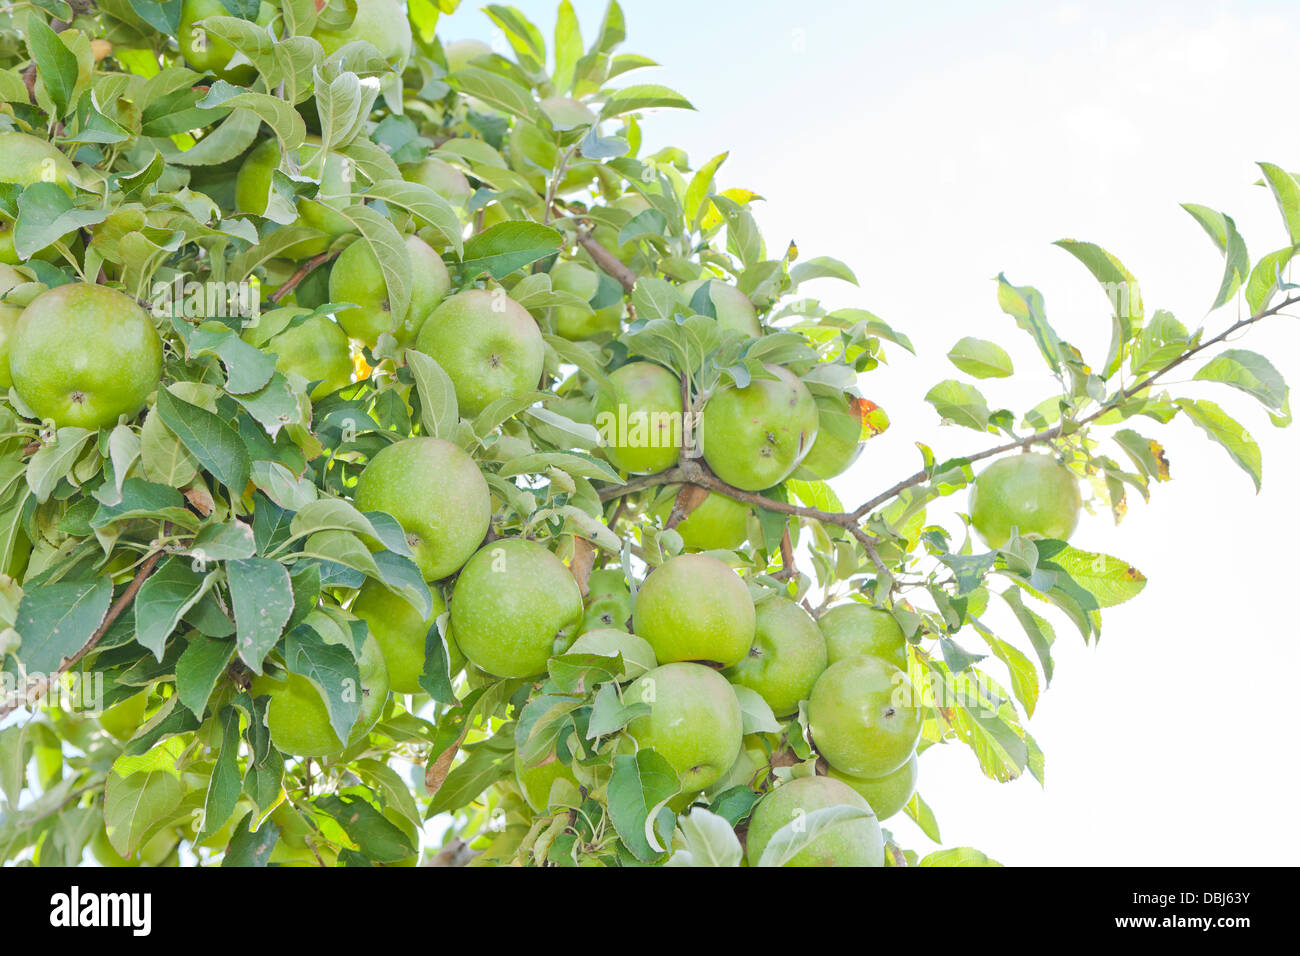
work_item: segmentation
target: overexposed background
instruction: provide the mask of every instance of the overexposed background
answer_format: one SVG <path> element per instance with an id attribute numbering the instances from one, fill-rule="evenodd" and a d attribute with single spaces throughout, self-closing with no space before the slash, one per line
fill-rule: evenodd
<path id="1" fill-rule="evenodd" d="M 803 289 L 832 305 L 866 307 L 911 336 L 920 355 L 890 349 L 891 365 L 861 378 L 862 391 L 887 409 L 894 424 L 835 485 L 846 502 L 863 499 L 917 469 L 916 439 L 927 442 L 941 459 L 991 443 L 966 429 L 944 428 L 922 397 L 933 382 L 959 375 L 944 355 L 965 334 L 999 341 L 1016 359 L 1017 377 L 978 383 L 992 405 L 1022 412 L 1050 393 L 1053 383 L 1029 339 L 996 305 L 994 275 L 1040 288 L 1056 330 L 1099 364 L 1109 336 L 1108 303 L 1087 270 L 1050 241 L 1065 237 L 1095 241 L 1119 257 L 1141 281 L 1147 312 L 1168 307 L 1190 328 L 1221 329 L 1236 317 L 1236 302 L 1207 317 L 1223 271 L 1219 254 L 1179 202 L 1202 203 L 1234 216 L 1254 259 L 1286 243 L 1272 195 L 1256 185 L 1258 159 L 1300 169 L 1300 134 L 1291 109 L 1300 20 L 1287 2 L 889 3 L 637 0 L 625 3 L 629 51 L 648 55 L 663 65 L 619 82 L 662 82 L 685 93 L 699 112 L 659 111 L 644 123 L 646 153 L 670 143 L 686 149 L 696 167 L 730 149 L 718 185 L 749 187 L 767 199 L 754 208 L 772 252 L 795 239 L 803 257 L 834 255 L 855 269 L 861 288 L 824 279 Z M 1106 613 L 1101 645 L 1087 648 L 1069 624 L 1057 619 L 1056 676 L 1028 727 L 1048 755 L 1045 789 L 1028 777 L 1002 786 L 985 779 L 965 746 L 934 747 L 921 759 L 921 791 L 938 816 L 945 845 L 975 845 L 1006 864 L 1290 864 L 1300 849 L 1300 832 L 1290 806 L 1300 778 L 1287 684 L 1300 661 L 1294 612 L 1293 536 L 1300 514 L 1292 486 L 1300 458 L 1300 430 L 1275 430 L 1254 400 L 1221 386 L 1178 384 L 1174 394 L 1211 398 L 1239 417 L 1264 449 L 1263 493 L 1201 432 L 1182 422 L 1166 428 L 1144 420 L 1138 429 L 1165 442 L 1176 481 L 1156 487 L 1149 506 L 1130 496 L 1130 514 L 1117 529 L 1106 514 L 1085 518 L 1072 543 L 1125 557 L 1151 578 L 1139 599 Z M 1264 352 L 1292 379 L 1300 378 L 1300 336 L 1292 319 L 1277 319 L 1248 333 L 1243 346 Z M 443 38 L 491 38 L 495 27 L 473 4 L 443 23 Z M 604 11 L 603 0 L 574 2 L 589 43 Z M 926 853 L 928 840 L 900 814 L 888 823 L 904 843 Z M 550 36 L 553 0 L 515 0 Z M 999 622 L 1002 635 L 1028 648 L 1016 624 Z"/>

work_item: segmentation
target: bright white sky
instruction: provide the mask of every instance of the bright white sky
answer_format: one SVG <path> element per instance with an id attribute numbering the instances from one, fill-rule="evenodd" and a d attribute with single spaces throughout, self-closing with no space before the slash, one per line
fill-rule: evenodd
<path id="1" fill-rule="evenodd" d="M 862 391 L 888 409 L 894 424 L 836 486 L 844 499 L 863 499 L 917 468 L 916 439 L 930 443 L 941 458 L 985 445 L 974 432 L 941 427 L 922 397 L 932 383 L 958 374 L 944 354 L 964 334 L 993 339 L 1010 351 L 1022 376 L 981 386 L 993 406 L 1023 411 L 1048 394 L 1052 383 L 1029 340 L 996 305 L 993 276 L 1039 287 L 1058 333 L 1096 357 L 1110 335 L 1106 300 L 1084 268 L 1050 242 L 1063 236 L 1098 242 L 1120 257 L 1141 281 L 1147 309 L 1169 308 L 1187 325 L 1216 331 L 1233 320 L 1235 305 L 1206 317 L 1223 269 L 1215 248 L 1178 203 L 1199 202 L 1234 215 L 1254 258 L 1285 243 L 1272 197 L 1254 183 L 1257 159 L 1300 167 L 1300 130 L 1288 114 L 1300 24 L 1282 2 L 871 4 L 640 0 L 626 3 L 630 51 L 656 58 L 665 69 L 634 74 L 638 82 L 664 82 L 691 98 L 699 113 L 662 112 L 644 124 L 650 149 L 671 143 L 686 149 L 696 165 L 730 149 L 720 183 L 751 188 L 767 198 L 756 211 L 773 251 L 795 238 L 804 256 L 833 254 L 855 269 L 861 288 L 826 281 L 806 289 L 835 304 L 868 308 L 910 335 L 922 353 L 915 359 L 895 348 L 892 367 L 863 376 Z M 920 790 L 937 814 L 946 845 L 975 845 L 1006 864 L 1278 864 L 1294 862 L 1300 839 L 1291 803 L 1300 778 L 1286 680 L 1299 664 L 1289 543 L 1300 513 L 1291 485 L 1300 461 L 1300 430 L 1276 431 L 1252 400 L 1228 389 L 1178 384 L 1175 394 L 1211 398 L 1238 414 L 1264 449 L 1263 493 L 1216 447 L 1187 424 L 1163 430 L 1176 481 L 1158 487 L 1149 507 L 1136 500 L 1119 529 L 1105 516 L 1085 518 L 1072 543 L 1122 556 L 1146 572 L 1151 582 L 1138 600 L 1107 613 L 1101 646 L 1087 649 L 1071 626 L 1059 621 L 1055 679 L 1029 726 L 1047 754 L 1047 788 L 1028 778 L 1001 786 L 985 779 L 964 746 L 933 748 L 922 758 Z M 1243 346 L 1266 352 L 1291 379 L 1300 379 L 1300 335 L 1291 319 L 1252 331 Z M 491 22 L 470 3 L 444 25 L 444 36 L 491 38 Z M 925 853 L 929 841 L 900 815 L 889 823 L 903 842 Z M 589 40 L 599 23 L 604 0 L 574 3 Z M 552 0 L 515 0 L 550 35 Z M 1015 624 L 993 620 L 1002 635 L 1028 648 Z"/>

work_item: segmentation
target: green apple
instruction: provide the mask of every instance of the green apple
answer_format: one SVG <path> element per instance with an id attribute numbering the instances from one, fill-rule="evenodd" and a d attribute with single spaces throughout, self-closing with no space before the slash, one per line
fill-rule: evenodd
<path id="1" fill-rule="evenodd" d="M 100 726 L 113 737 L 120 741 L 129 740 L 144 722 L 150 692 L 147 688 L 138 693 L 104 709 L 99 718 Z"/>
<path id="2" fill-rule="evenodd" d="M 541 544 L 521 538 L 505 538 L 488 543 L 468 561 L 458 577 L 451 600 L 451 624 L 457 643 L 469 662 L 497 677 L 530 677 L 544 672 L 549 658 L 569 647 L 582 619 L 582 599 L 576 580 L 559 558 Z"/>
<path id="3" fill-rule="evenodd" d="M 281 156 L 279 141 L 273 137 L 261 142 L 247 153 L 240 166 L 235 178 L 235 207 L 240 212 L 261 216 L 265 215 L 274 171 L 279 167 Z M 219 5 L 221 0 L 215 0 Z"/>
<path id="4" fill-rule="evenodd" d="M 76 175 L 73 163 L 64 153 L 44 139 L 17 131 L 0 132 L 0 182 L 26 186 L 39 182 L 54 182 L 63 188 L 70 196 L 73 192 L 71 184 Z"/>
<path id="5" fill-rule="evenodd" d="M 615 595 L 630 595 L 630 590 L 626 575 L 621 568 L 600 568 L 592 571 L 588 578 L 588 596 L 592 599 L 600 597 Z"/>
<path id="6" fill-rule="evenodd" d="M 354 307 L 341 310 L 338 314 L 339 325 L 353 338 L 373 348 L 382 333 L 389 332 L 402 344 L 411 342 L 450 287 L 450 277 L 440 256 L 419 237 L 412 235 L 405 239 L 406 251 L 412 267 L 412 282 L 409 308 L 402 322 L 394 324 L 389 301 L 387 284 L 378 258 L 368 241 L 358 240 L 349 245 L 338 258 L 330 272 L 329 293 L 332 302 L 352 303 Z"/>
<path id="7" fill-rule="evenodd" d="M 915 790 L 918 774 L 918 758 L 914 752 L 903 765 L 888 775 L 878 778 L 862 778 L 844 774 L 831 767 L 829 775 L 845 783 L 865 798 L 880 821 L 888 819 L 905 807 Z"/>
<path id="8" fill-rule="evenodd" d="M 433 311 L 420 330 L 416 347 L 436 360 L 452 380 L 462 416 L 476 416 L 495 400 L 522 396 L 538 389 L 545 358 L 545 343 L 534 319 L 523 307 L 500 291 L 468 290 L 447 298 Z"/>
<path id="9" fill-rule="evenodd" d="M 553 752 L 545 762 L 536 766 L 526 767 L 520 752 L 516 749 L 514 761 L 516 780 L 520 790 L 526 801 L 535 813 L 545 813 L 549 806 L 549 797 L 556 780 L 567 780 L 576 788 L 578 783 L 571 767 L 559 760 Z"/>
<path id="10" fill-rule="evenodd" d="M 373 579 L 367 579 L 351 608 L 352 613 L 366 622 L 369 632 L 378 644 L 384 659 L 392 692 L 412 695 L 423 691 L 418 681 L 424 672 L 426 653 L 426 638 L 438 618 L 447 608 L 438 588 L 431 588 L 432 612 L 425 618 L 405 599 Z"/>
<path id="11" fill-rule="evenodd" d="M 797 711 L 799 702 L 807 698 L 815 682 L 828 665 L 826 642 L 811 616 L 795 602 L 782 597 L 774 597 L 756 604 L 756 626 L 754 642 L 744 659 L 723 672 L 732 683 L 752 689 L 764 699 L 777 717 L 787 716 Z"/>
<path id="12" fill-rule="evenodd" d="M 266 721 L 272 741 L 279 750 L 287 754 L 304 757 L 323 757 L 335 754 L 345 747 L 333 728 L 321 690 L 308 677 L 288 672 L 283 683 L 265 675 L 254 679 L 252 689 L 255 696 L 269 695 Z M 360 711 L 346 743 L 352 745 L 364 738 L 379 720 L 389 694 L 389 680 L 382 653 L 376 640 L 368 635 L 357 658 L 360 680 Z M 325 641 L 332 643 L 328 628 L 320 632 Z"/>
<path id="13" fill-rule="evenodd" d="M 454 573 L 475 553 L 488 531 L 491 509 L 488 485 L 474 460 L 458 446 L 446 440 L 429 437 L 414 437 L 390 445 L 373 456 L 357 481 L 353 502 L 362 511 L 386 511 L 401 524 L 424 579 L 432 582 Z"/>
<path id="14" fill-rule="evenodd" d="M 624 629 L 632 616 L 631 593 L 622 569 L 598 569 L 591 572 L 588 581 L 587 606 L 582 627 L 583 631 L 607 628 Z"/>
<path id="15" fill-rule="evenodd" d="M 637 595 L 633 610 L 633 632 L 650 643 L 659 662 L 696 661 L 713 662 L 725 667 L 738 663 L 747 655 L 755 637 L 756 617 L 754 603 L 744 582 L 732 568 L 713 557 L 701 553 L 675 556 L 649 574 Z"/>
<path id="16" fill-rule="evenodd" d="M 595 401 L 593 423 L 600 433 L 606 458 L 617 467 L 632 474 L 651 474 L 673 467 L 679 460 L 682 438 L 683 412 L 680 378 L 661 366 L 650 362 L 633 362 L 617 368 L 608 376 L 615 392 L 601 389 Z"/>
<path id="17" fill-rule="evenodd" d="M 10 369 L 14 387 L 33 412 L 43 419 L 52 419 L 57 426 L 71 425 L 94 429 L 116 423 L 120 416 L 135 416 L 160 384 L 163 345 L 151 319 L 129 296 L 102 285 L 69 282 L 40 294 L 25 308 L 14 330 L 10 352 Z"/>
<path id="18" fill-rule="evenodd" d="M 238 85 L 248 84 L 257 76 L 256 68 L 249 64 L 227 68 L 236 51 L 230 43 L 195 23 L 210 17 L 229 17 L 234 15 L 220 0 L 184 0 L 181 9 L 180 21 L 176 36 L 182 55 L 190 66 L 198 72 L 214 74 L 219 78 Z M 258 26 L 268 26 L 277 11 L 270 3 L 261 2 L 255 21 Z"/>
<path id="19" fill-rule="evenodd" d="M 722 329 L 736 331 L 750 337 L 760 337 L 762 332 L 755 308 L 749 297 L 735 287 L 715 279 L 706 277 L 682 284 L 680 291 L 684 302 L 689 304 L 703 284 L 709 282 L 708 296 L 713 306 L 717 322 Z"/>
<path id="20" fill-rule="evenodd" d="M 356 0 L 356 14 L 352 22 L 341 29 L 327 29 L 320 25 L 311 34 L 321 45 L 327 57 L 349 42 L 363 40 L 373 45 L 390 64 L 402 67 L 409 57 L 412 44 L 412 33 L 404 4 L 397 0 Z"/>
<path id="21" fill-rule="evenodd" d="M 818 415 L 816 404 L 802 381 L 782 367 L 766 363 L 765 368 L 774 378 L 753 379 L 744 389 L 730 385 L 719 389 L 706 401 L 701 420 L 700 435 L 705 461 L 720 479 L 742 490 L 757 491 L 775 486 L 791 474 L 811 447 L 817 435 Z"/>
<path id="22" fill-rule="evenodd" d="M 882 777 L 898 769 L 912 753 L 920 736 L 923 716 L 918 697 L 903 671 L 883 659 L 867 654 L 842 659 L 829 666 L 815 683 L 808 703 L 808 723 L 814 745 L 831 766 L 843 773 L 861 777 Z"/>
<path id="23" fill-rule="evenodd" d="M 694 508 L 675 528 L 687 548 L 698 550 L 733 550 L 741 546 L 747 538 L 750 507 L 720 493 L 710 491 L 703 501 Z M 661 522 L 666 522 L 671 515 L 675 502 L 677 487 L 673 487 L 672 493 L 661 499 L 651 511 Z"/>
<path id="24" fill-rule="evenodd" d="M 819 395 L 814 398 L 818 413 L 818 426 L 816 439 L 795 473 L 796 478 L 812 481 L 834 478 L 848 470 L 858 457 L 862 448 L 862 418 L 857 412 L 859 399 L 842 394 L 836 397 Z"/>
<path id="25" fill-rule="evenodd" d="M 22 187 L 39 182 L 54 182 L 69 195 L 73 194 L 72 182 L 76 179 L 75 167 L 65 154 L 44 139 L 17 131 L 0 132 L 0 181 Z M 0 217 L 0 264 L 17 265 L 21 260 L 14 246 L 14 221 L 6 214 Z M 63 261 L 51 245 L 35 253 L 31 258 Z M 78 239 L 76 231 L 63 235 L 61 241 L 70 246 Z"/>
<path id="26" fill-rule="evenodd" d="M 865 654 L 880 657 L 906 673 L 907 669 L 906 640 L 903 631 L 890 612 L 853 601 L 830 608 L 820 616 L 818 623 L 826 642 L 830 664 L 848 657 Z"/>
<path id="27" fill-rule="evenodd" d="M 790 780 L 766 794 L 751 815 L 746 842 L 746 857 L 751 866 L 757 865 L 772 838 L 786 825 L 799 823 L 811 812 L 838 806 L 847 806 L 870 811 L 869 802 L 844 783 L 825 776 L 808 776 Z M 874 815 L 840 822 L 822 831 L 784 865 L 791 867 L 880 867 L 884 865 L 883 836 Z"/>
<path id="28" fill-rule="evenodd" d="M 610 657 L 621 654 L 624 666 L 623 671 L 617 677 L 621 680 L 632 680 L 659 665 L 653 649 L 647 641 L 622 629 L 614 627 L 603 627 L 584 631 L 567 650 L 565 654 L 588 654 Z"/>
<path id="29" fill-rule="evenodd" d="M 564 338 L 577 341 L 596 338 L 607 333 L 618 333 L 624 305 L 620 302 L 592 311 L 573 306 L 560 306 L 555 309 L 555 331 Z M 596 294 L 600 281 L 598 275 L 591 269 L 573 260 L 561 260 L 551 267 L 550 274 L 553 290 L 570 293 L 585 301 L 590 301 Z"/>
<path id="30" fill-rule="evenodd" d="M 5 294 L 16 287 L 30 281 L 10 265 L 0 263 L 0 392 L 6 393 L 13 383 L 9 368 L 9 355 L 14 332 L 23 309 L 18 305 L 3 301 Z"/>
<path id="31" fill-rule="evenodd" d="M 351 383 L 353 366 L 347 334 L 326 315 L 314 315 L 295 326 L 289 328 L 273 337 L 265 346 L 265 350 L 277 356 L 276 368 L 283 373 L 297 373 L 309 382 L 318 382 L 309 395 L 315 401 Z"/>
<path id="32" fill-rule="evenodd" d="M 970 495 L 970 516 L 975 529 L 990 548 L 999 548 L 1009 540 L 1013 529 L 1017 529 L 1021 537 L 1067 540 L 1077 525 L 1081 504 L 1078 482 L 1072 472 L 1052 456 L 1037 454 L 1016 454 L 998 460 L 984 470 L 975 480 Z"/>
<path id="33" fill-rule="evenodd" d="M 473 193 L 473 189 L 465 176 L 460 170 L 443 160 L 435 157 L 428 157 L 418 162 L 404 165 L 400 168 L 404 180 L 425 186 L 452 205 L 463 210 L 467 205 Z"/>
<path id="34" fill-rule="evenodd" d="M 631 617 L 631 601 L 630 592 L 622 595 L 609 595 L 589 600 L 584 616 L 582 628 L 584 632 L 595 629 L 606 628 L 623 628 Z"/>
<path id="35" fill-rule="evenodd" d="M 627 732 L 640 748 L 652 748 L 672 766 L 678 775 L 683 794 L 704 791 L 730 770 L 742 748 L 742 714 L 739 702 L 725 678 L 709 668 L 695 663 L 677 662 L 661 665 L 638 678 L 625 691 L 624 702 L 628 704 L 645 703 L 651 712 L 636 717 L 627 725 Z"/>

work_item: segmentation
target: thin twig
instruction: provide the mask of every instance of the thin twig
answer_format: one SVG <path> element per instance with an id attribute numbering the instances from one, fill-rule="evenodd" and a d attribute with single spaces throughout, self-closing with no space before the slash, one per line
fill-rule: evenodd
<path id="1" fill-rule="evenodd" d="M 152 572 L 163 555 L 162 549 L 150 553 L 141 564 L 132 580 L 111 606 L 102 622 L 80 649 L 69 658 L 65 658 L 54 673 L 34 681 L 7 703 L 0 706 L 0 718 L 4 717 L 29 701 L 33 705 L 45 695 L 56 680 L 86 656 L 97 644 L 116 620 L 130 605 L 146 579 Z"/>
<path id="2" fill-rule="evenodd" d="M 270 302 L 277 304 L 290 293 L 313 271 L 320 265 L 333 259 L 338 253 L 327 251 L 311 258 L 302 263 L 289 279 L 269 296 Z"/>

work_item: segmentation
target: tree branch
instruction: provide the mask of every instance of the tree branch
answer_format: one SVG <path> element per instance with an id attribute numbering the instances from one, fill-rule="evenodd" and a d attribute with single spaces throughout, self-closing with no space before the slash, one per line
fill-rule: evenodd
<path id="1" fill-rule="evenodd" d="M 577 241 L 600 269 L 618 281 L 628 293 L 633 292 L 637 279 L 637 274 L 620 261 L 616 256 L 593 238 L 589 231 L 580 231 L 577 236 Z"/>
<path id="2" fill-rule="evenodd" d="M 620 485 L 603 489 L 599 492 L 602 502 L 624 497 L 649 488 L 677 484 L 697 486 L 770 511 L 813 520 L 845 529 L 863 546 L 879 574 L 890 575 L 876 548 L 876 539 L 860 526 L 863 518 L 908 488 L 924 483 L 934 477 L 931 470 L 919 471 L 865 502 L 851 512 L 831 512 L 775 500 L 754 492 L 743 491 L 720 480 L 701 461 L 684 458 L 679 465 L 656 474 L 638 477 Z M 1207 349 L 1224 342 L 1235 333 L 1265 318 L 1275 315 L 1300 302 L 1300 296 L 1293 296 L 1252 316 L 1238 321 L 1217 335 L 1198 344 L 1134 384 L 1120 391 L 1083 418 L 1061 423 L 1028 436 L 960 457 L 967 462 L 979 461 L 1020 448 L 1026 448 L 1075 433 L 1157 382 L 1160 378 Z"/>
<path id="3" fill-rule="evenodd" d="M 339 253 L 327 251 L 311 258 L 302 263 L 289 279 L 269 296 L 269 300 L 277 305 L 301 283 L 307 276 L 319 266 L 333 259 Z"/>
<path id="4" fill-rule="evenodd" d="M 1198 344 L 1128 388 L 1122 390 L 1085 417 L 1071 422 L 1065 422 L 1023 438 L 960 457 L 969 462 L 979 461 L 1013 450 L 1047 442 L 1076 432 L 1114 409 L 1123 402 L 1155 384 L 1160 378 L 1207 349 L 1224 342 L 1235 333 L 1261 320 L 1278 314 L 1287 308 L 1300 302 L 1300 296 L 1293 296 L 1270 308 L 1235 323 L 1217 335 Z M 933 475 L 924 469 L 912 475 L 864 503 L 851 513 L 858 520 L 908 488 L 927 481 Z"/>
<path id="5" fill-rule="evenodd" d="M 33 704 L 46 694 L 55 680 L 84 658 L 97 644 L 116 620 L 130 605 L 146 579 L 152 572 L 163 555 L 162 549 L 150 553 L 143 561 L 132 580 L 110 607 L 103 621 L 78 651 L 62 662 L 54 674 L 43 677 L 31 683 L 10 701 L 0 706 L 0 718 L 4 717 L 29 701 Z"/>

